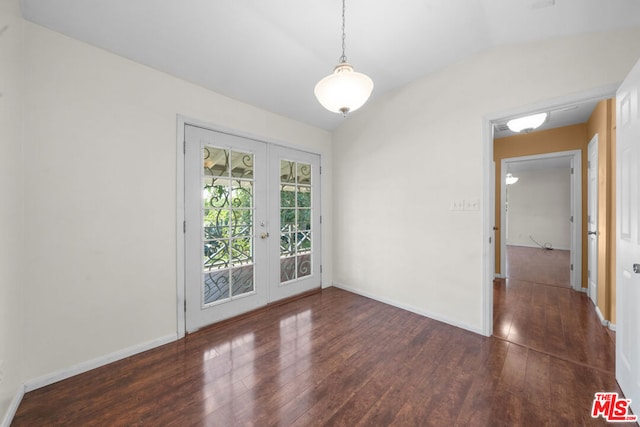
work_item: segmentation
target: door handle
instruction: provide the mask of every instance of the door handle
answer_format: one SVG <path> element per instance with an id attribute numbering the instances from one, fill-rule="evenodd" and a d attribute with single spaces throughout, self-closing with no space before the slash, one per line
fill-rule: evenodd
<path id="1" fill-rule="evenodd" d="M 260 237 L 262 238 L 260 239 L 265 239 L 269 237 L 269 233 L 267 232 L 263 232 L 264 233 L 261 233 Z"/>
<path id="2" fill-rule="evenodd" d="M 640 272 L 640 264 L 633 264 L 633 269 L 634 273 L 639 274 Z"/>
<path id="3" fill-rule="evenodd" d="M 588 230 L 587 235 L 597 235 L 597 231 L 589 231 Z"/>

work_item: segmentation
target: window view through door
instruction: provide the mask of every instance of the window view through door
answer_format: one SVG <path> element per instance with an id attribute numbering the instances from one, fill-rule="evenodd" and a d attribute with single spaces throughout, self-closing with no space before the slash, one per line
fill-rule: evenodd
<path id="1" fill-rule="evenodd" d="M 320 256 L 320 197 L 319 184 L 320 159 L 318 155 L 190 125 L 185 125 L 185 189 L 185 325 L 188 332 L 194 331 L 203 326 L 247 312 L 277 300 L 321 287 Z"/>
<path id="2" fill-rule="evenodd" d="M 253 234 L 253 197 L 254 193 L 253 154 L 206 145 L 203 148 L 203 174 L 202 178 L 203 198 L 203 298 L 205 305 L 227 300 L 254 291 Z"/>
<path id="3" fill-rule="evenodd" d="M 281 203 L 280 212 L 281 225 L 280 234 L 280 282 L 282 283 L 297 279 L 311 274 L 311 252 L 312 246 L 311 223 L 311 193 L 312 165 L 307 163 L 285 160 L 281 160 L 281 184 L 280 199 Z"/>
<path id="4" fill-rule="evenodd" d="M 269 294 L 271 302 L 321 287 L 320 192 L 320 159 L 318 155 L 274 145 L 269 148 L 269 172 L 270 180 L 269 203 L 270 231 L 276 238 L 269 243 L 270 265 Z"/>

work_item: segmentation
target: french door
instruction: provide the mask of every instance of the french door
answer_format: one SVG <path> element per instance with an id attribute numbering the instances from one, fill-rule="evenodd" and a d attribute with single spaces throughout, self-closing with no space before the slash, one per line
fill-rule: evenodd
<path id="1" fill-rule="evenodd" d="M 320 159 L 317 155 L 272 145 L 269 151 L 269 163 L 270 181 L 269 200 L 270 234 L 277 237 L 269 242 L 270 268 L 270 301 L 274 301 L 319 287 L 321 274 L 320 255 L 320 181 Z"/>
<path id="2" fill-rule="evenodd" d="M 185 124 L 185 310 L 186 330 L 190 332 L 204 326 L 254 309 L 275 301 L 321 286 L 320 269 L 320 227 L 319 156 L 254 140 Z"/>

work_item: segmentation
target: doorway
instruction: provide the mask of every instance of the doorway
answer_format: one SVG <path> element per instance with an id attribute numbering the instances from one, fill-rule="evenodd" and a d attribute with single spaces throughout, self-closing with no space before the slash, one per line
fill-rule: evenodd
<path id="1" fill-rule="evenodd" d="M 532 254 L 534 259 L 546 260 L 550 263 L 546 267 L 555 266 L 554 272 L 547 268 L 548 278 L 540 277 L 541 272 L 534 264 L 528 271 L 520 269 L 518 274 L 512 269 L 511 276 L 515 274 L 518 278 L 570 287 L 576 290 L 581 290 L 582 242 L 581 238 L 582 226 L 580 219 L 582 217 L 581 150 L 568 151 L 502 159 L 500 168 L 502 173 L 500 214 L 502 227 L 500 270 L 503 274 L 508 271 L 507 255 L 527 257 Z M 537 252 L 528 248 L 540 249 L 545 256 L 536 256 Z"/>
<path id="2" fill-rule="evenodd" d="M 483 188 L 485 189 L 483 199 L 483 322 L 482 330 L 484 335 L 491 336 L 493 332 L 493 286 L 494 280 L 500 272 L 500 257 L 496 258 L 496 243 L 501 240 L 501 230 L 497 227 L 498 219 L 496 215 L 496 203 L 500 194 L 500 186 L 496 187 L 495 174 L 504 179 L 501 172 L 497 170 L 500 166 L 495 161 L 493 142 L 497 124 L 517 116 L 522 116 L 542 111 L 559 110 L 581 103 L 606 99 L 614 97 L 618 85 L 610 85 L 582 93 L 546 101 L 485 116 L 483 129 Z"/>
<path id="3" fill-rule="evenodd" d="M 184 221 L 182 229 L 184 236 L 184 305 L 185 331 L 192 332 L 204 326 L 245 313 L 268 304 L 321 286 L 320 241 L 320 159 L 319 155 L 185 123 L 184 128 Z"/>

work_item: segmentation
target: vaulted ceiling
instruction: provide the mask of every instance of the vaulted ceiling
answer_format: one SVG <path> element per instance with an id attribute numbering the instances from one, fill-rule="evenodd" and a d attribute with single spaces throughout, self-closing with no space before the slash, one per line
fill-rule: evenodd
<path id="1" fill-rule="evenodd" d="M 183 0 L 179 1 L 137 0 L 21 0 L 22 13 L 25 19 L 239 100 L 330 131 L 342 122 L 341 116 L 326 111 L 317 102 L 313 94 L 314 84 L 333 70 L 341 53 L 341 17 L 342 5 L 340 0 Z M 495 47 L 574 35 L 640 26 L 640 0 L 346 0 L 346 55 L 356 70 L 369 75 L 375 83 L 373 98 L 460 60 Z"/>

